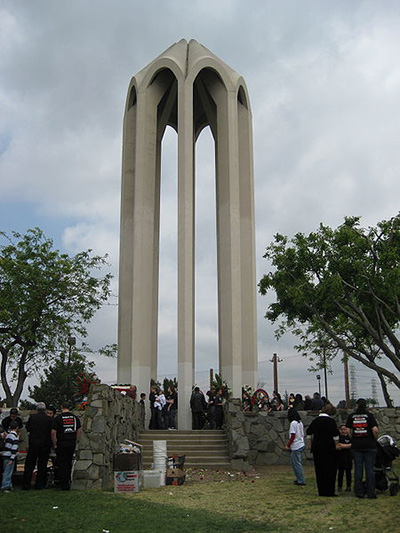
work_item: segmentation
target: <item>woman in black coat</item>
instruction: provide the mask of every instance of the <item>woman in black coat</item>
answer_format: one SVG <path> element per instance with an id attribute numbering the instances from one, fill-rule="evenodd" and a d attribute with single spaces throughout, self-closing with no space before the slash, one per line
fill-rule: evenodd
<path id="1" fill-rule="evenodd" d="M 339 438 L 339 434 L 336 423 L 331 417 L 337 412 L 333 404 L 327 403 L 323 408 L 319 416 L 314 419 L 306 431 L 307 436 L 312 437 L 311 451 L 313 455 L 318 491 L 319 496 L 324 496 L 331 497 L 335 496 L 335 487 L 337 467 L 337 461 L 336 446 Z"/>

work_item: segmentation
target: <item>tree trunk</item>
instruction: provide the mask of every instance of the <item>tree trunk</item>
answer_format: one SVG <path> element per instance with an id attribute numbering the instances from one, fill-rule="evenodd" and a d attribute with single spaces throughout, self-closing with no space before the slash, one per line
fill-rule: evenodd
<path id="1" fill-rule="evenodd" d="M 393 402 L 388 392 L 386 383 L 384 377 L 381 373 L 377 372 L 377 374 L 381 384 L 382 391 L 386 405 L 389 408 L 393 408 Z"/>
<path id="2" fill-rule="evenodd" d="M 7 366 L 9 354 L 8 350 L 2 345 L 0 348 L 1 355 L 0 376 L 3 389 L 5 393 L 5 397 L 6 403 L 8 407 L 17 407 L 22 393 L 24 384 L 27 377 L 27 374 L 25 370 L 25 363 L 28 352 L 28 349 L 24 348 L 23 355 L 22 353 L 21 359 L 18 365 L 18 372 L 17 385 L 13 394 L 7 378 Z"/>

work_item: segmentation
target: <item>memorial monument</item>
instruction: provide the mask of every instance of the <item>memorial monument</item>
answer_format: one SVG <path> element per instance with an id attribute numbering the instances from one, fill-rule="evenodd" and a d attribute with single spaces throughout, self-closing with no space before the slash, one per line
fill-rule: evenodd
<path id="1" fill-rule="evenodd" d="M 118 361 L 118 382 L 136 384 L 139 392 L 148 392 L 150 379 L 157 377 L 159 238 L 161 165 L 161 146 L 165 129 L 169 125 L 177 131 L 178 141 L 178 389 L 179 394 L 178 429 L 191 429 L 190 398 L 195 381 L 195 256 L 195 142 L 204 127 L 209 126 L 215 142 L 216 186 L 218 309 L 219 372 L 231 387 L 234 397 L 240 397 L 243 383 L 255 387 L 257 382 L 256 284 L 255 267 L 255 239 L 251 109 L 244 79 L 198 42 L 182 40 L 173 45 L 132 78 L 128 91 L 124 118 L 119 290 Z"/>

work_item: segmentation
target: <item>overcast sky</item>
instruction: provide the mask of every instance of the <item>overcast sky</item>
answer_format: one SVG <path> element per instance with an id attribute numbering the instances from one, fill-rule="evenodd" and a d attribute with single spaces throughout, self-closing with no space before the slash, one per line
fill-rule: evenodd
<path id="1" fill-rule="evenodd" d="M 346 215 L 360 215 L 366 227 L 399 212 L 400 112 L 400 3 L 396 1 L 284 0 L 189 0 L 112 0 L 0 0 L 0 229 L 24 232 L 29 228 L 40 226 L 59 248 L 72 254 L 91 247 L 98 254 L 108 254 L 114 278 L 113 291 L 117 295 L 119 216 L 123 109 L 130 78 L 180 38 L 196 39 L 246 79 L 253 115 L 257 257 L 257 280 L 269 269 L 262 255 L 276 232 L 288 234 L 315 230 L 320 222 L 337 227 Z M 196 366 L 205 376 L 209 367 L 217 368 L 215 217 L 210 207 L 215 202 L 213 148 L 208 130 L 200 136 L 197 153 L 198 174 L 196 264 L 197 285 Z M 160 375 L 173 374 L 176 364 L 176 134 L 167 132 L 163 160 L 160 313 Z M 315 375 L 306 371 L 310 365 L 293 351 L 293 339 L 274 340 L 273 328 L 263 318 L 268 300 L 258 297 L 258 337 L 261 377 L 270 391 L 273 387 L 271 358 L 274 351 L 284 360 L 279 364 L 280 390 L 309 393 L 317 389 Z M 113 296 L 90 327 L 90 341 L 95 348 L 116 341 L 117 298 Z M 116 381 L 116 361 L 100 361 L 96 370 L 105 383 Z M 357 393 L 371 397 L 371 374 L 363 368 L 357 371 Z M 342 368 L 338 365 L 330 379 L 334 401 L 343 398 Z"/>

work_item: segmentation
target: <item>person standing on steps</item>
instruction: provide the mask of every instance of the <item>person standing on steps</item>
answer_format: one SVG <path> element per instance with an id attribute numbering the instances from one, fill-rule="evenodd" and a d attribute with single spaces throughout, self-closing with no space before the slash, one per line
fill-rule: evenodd
<path id="1" fill-rule="evenodd" d="M 199 430 L 203 429 L 204 423 L 204 413 L 207 407 L 206 401 L 203 394 L 200 390 L 198 386 L 196 386 L 192 394 L 190 401 L 190 405 L 192 412 L 192 429 Z"/>

